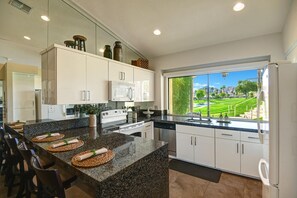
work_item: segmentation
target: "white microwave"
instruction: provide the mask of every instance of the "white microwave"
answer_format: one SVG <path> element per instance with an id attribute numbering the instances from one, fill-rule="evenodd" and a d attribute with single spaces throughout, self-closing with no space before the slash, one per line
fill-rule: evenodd
<path id="1" fill-rule="evenodd" d="M 134 93 L 135 87 L 134 83 L 123 82 L 113 81 L 109 81 L 109 100 L 112 101 L 126 101 L 126 102 L 130 101 L 134 101 Z"/>

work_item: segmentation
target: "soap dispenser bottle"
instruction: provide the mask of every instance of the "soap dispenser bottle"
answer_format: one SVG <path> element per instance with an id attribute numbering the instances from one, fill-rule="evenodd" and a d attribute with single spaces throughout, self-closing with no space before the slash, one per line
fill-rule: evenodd
<path id="1" fill-rule="evenodd" d="M 222 113 L 220 113 L 219 120 L 223 120 L 223 116 Z"/>

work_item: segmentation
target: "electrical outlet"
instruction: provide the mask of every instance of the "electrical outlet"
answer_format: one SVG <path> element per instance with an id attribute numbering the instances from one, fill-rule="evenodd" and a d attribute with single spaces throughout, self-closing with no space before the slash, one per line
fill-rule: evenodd
<path id="1" fill-rule="evenodd" d="M 48 111 L 50 113 L 54 113 L 55 111 L 55 107 L 53 106 L 49 106 Z"/>

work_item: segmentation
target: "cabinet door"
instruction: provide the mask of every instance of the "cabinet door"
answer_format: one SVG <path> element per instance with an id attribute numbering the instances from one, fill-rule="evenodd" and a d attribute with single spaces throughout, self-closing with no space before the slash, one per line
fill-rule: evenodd
<path id="1" fill-rule="evenodd" d="M 258 165 L 259 161 L 263 156 L 263 144 L 254 143 L 246 142 L 241 142 L 241 173 L 244 174 L 256 177 L 259 177 L 258 170 Z"/>
<path id="2" fill-rule="evenodd" d="M 42 91 L 42 104 L 48 104 L 48 86 L 47 88 L 48 82 L 48 65 L 47 67 L 48 61 L 47 63 L 48 59 L 48 54 L 46 53 L 42 55 L 42 60 L 41 73 L 41 77 L 42 83 L 41 81 Z"/>
<path id="3" fill-rule="evenodd" d="M 216 168 L 217 168 L 233 172 L 238 173 L 240 173 L 240 141 L 229 140 L 225 139 L 216 138 Z"/>
<path id="4" fill-rule="evenodd" d="M 193 145 L 194 141 L 194 137 L 188 134 L 178 133 L 176 133 L 176 139 L 177 143 L 176 148 L 177 158 L 179 158 L 179 159 L 191 162 L 194 162 L 194 147 Z"/>
<path id="5" fill-rule="evenodd" d="M 132 65 L 131 67 L 127 65 L 120 63 L 118 63 L 110 61 L 109 64 L 109 80 L 112 81 L 120 81 L 129 82 L 133 83 L 133 69 Z"/>
<path id="6" fill-rule="evenodd" d="M 154 101 L 154 72 L 147 70 L 142 69 L 134 68 L 134 74 L 135 92 L 135 102 L 152 101 Z"/>
<path id="7" fill-rule="evenodd" d="M 86 55 L 62 49 L 57 49 L 57 68 L 56 73 L 57 79 L 57 83 L 56 87 L 57 91 L 57 104 L 81 104 L 86 103 L 86 96 L 85 92 L 86 88 Z"/>
<path id="8" fill-rule="evenodd" d="M 207 166 L 214 167 L 215 165 L 215 153 L 214 138 L 212 137 L 197 136 L 195 137 L 194 146 L 194 159 L 196 163 Z"/>
<path id="9" fill-rule="evenodd" d="M 153 122 L 148 122 L 144 124 L 144 133 L 142 137 L 149 139 L 154 139 L 153 136 L 154 131 Z"/>
<path id="10" fill-rule="evenodd" d="M 87 85 L 86 89 L 87 93 L 86 99 L 87 97 L 87 103 L 92 103 L 90 104 L 97 103 L 107 103 L 108 101 L 108 61 L 95 57 L 91 56 L 87 56 L 87 69 L 86 67 L 87 73 Z"/>

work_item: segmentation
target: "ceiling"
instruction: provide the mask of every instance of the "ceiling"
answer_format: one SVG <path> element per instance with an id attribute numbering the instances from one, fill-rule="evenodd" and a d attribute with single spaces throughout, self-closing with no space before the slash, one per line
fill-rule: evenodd
<path id="1" fill-rule="evenodd" d="M 244 10 L 240 12 L 234 12 L 232 8 L 237 1 L 235 0 L 137 0 L 127 0 L 123 1 L 115 0 L 71 0 L 107 27 L 112 31 L 147 57 L 151 58 L 197 48 L 228 42 L 282 31 L 291 2 L 291 0 L 242 0 L 246 6 Z M 153 30 L 157 28 L 163 33 L 159 36 L 153 35 Z"/>

